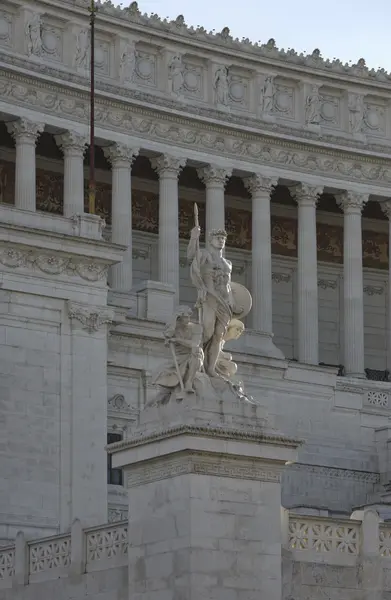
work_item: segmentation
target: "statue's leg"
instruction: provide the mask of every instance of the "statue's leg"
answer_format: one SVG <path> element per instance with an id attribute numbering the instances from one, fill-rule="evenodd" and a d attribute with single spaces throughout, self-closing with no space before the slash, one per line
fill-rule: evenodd
<path id="1" fill-rule="evenodd" d="M 209 344 L 207 352 L 207 365 L 206 370 L 207 374 L 211 377 L 217 377 L 216 369 L 215 371 L 217 362 L 221 349 L 226 327 L 216 320 L 215 324 L 214 333 L 212 338 Z"/>
<path id="2" fill-rule="evenodd" d="M 196 374 L 201 370 L 202 366 L 202 359 L 195 356 L 193 356 L 190 360 L 184 379 L 184 385 L 187 392 L 194 392 L 193 385 L 194 379 Z"/>

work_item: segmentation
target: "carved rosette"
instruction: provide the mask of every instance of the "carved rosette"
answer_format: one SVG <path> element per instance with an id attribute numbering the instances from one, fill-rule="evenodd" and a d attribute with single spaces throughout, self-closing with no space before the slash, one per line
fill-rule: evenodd
<path id="1" fill-rule="evenodd" d="M 104 148 L 104 154 L 112 166 L 113 167 L 119 166 L 121 163 L 127 166 L 131 166 L 134 160 L 139 154 L 139 148 L 134 148 L 120 143 L 116 143 L 108 147 Z"/>
<path id="2" fill-rule="evenodd" d="M 232 169 L 219 167 L 215 165 L 209 165 L 199 169 L 197 169 L 197 173 L 202 182 L 207 186 L 221 186 L 225 187 L 228 180 L 232 173 Z"/>
<path id="3" fill-rule="evenodd" d="M 44 131 L 45 123 L 33 122 L 25 118 L 20 118 L 20 119 L 6 123 L 7 129 L 15 141 L 16 143 L 25 142 L 29 142 L 35 144 L 40 134 Z"/>
<path id="4" fill-rule="evenodd" d="M 78 322 L 83 330 L 85 330 L 89 333 L 97 332 L 104 325 L 109 324 L 113 321 L 114 315 L 114 311 L 107 307 L 95 307 L 69 301 L 68 304 L 68 314 L 70 319 Z"/>
<path id="5" fill-rule="evenodd" d="M 70 154 L 83 156 L 88 142 L 87 136 L 73 131 L 68 131 L 62 134 L 54 136 L 57 144 L 65 155 Z"/>
<path id="6" fill-rule="evenodd" d="M 368 200 L 369 196 L 370 195 L 351 191 L 347 191 L 336 198 L 338 204 L 343 210 L 345 214 L 354 213 L 358 212 L 361 213 L 364 207 Z"/>
<path id="7" fill-rule="evenodd" d="M 291 187 L 289 189 L 292 197 L 296 200 L 297 204 L 302 205 L 316 207 L 319 197 L 323 191 L 323 186 L 315 186 L 304 183 L 299 184 Z"/>
<path id="8" fill-rule="evenodd" d="M 244 179 L 244 184 L 246 188 L 250 193 L 253 198 L 258 197 L 265 197 L 270 198 L 270 195 L 273 189 L 278 183 L 278 177 L 269 177 L 261 175 L 256 173 L 249 177 Z"/>

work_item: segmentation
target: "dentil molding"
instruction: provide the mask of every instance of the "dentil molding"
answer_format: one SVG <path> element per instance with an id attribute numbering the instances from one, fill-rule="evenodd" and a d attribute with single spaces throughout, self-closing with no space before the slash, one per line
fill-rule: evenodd
<path id="1" fill-rule="evenodd" d="M 307 173 L 312 173 L 344 180 L 383 184 L 391 184 L 391 168 L 385 160 L 353 155 L 347 152 L 313 148 L 297 142 L 271 138 L 265 135 L 254 133 L 248 133 L 219 125 L 168 114 L 157 115 L 155 110 L 146 110 L 100 97 L 96 104 L 95 120 L 97 125 L 104 129 L 141 137 L 146 140 L 168 143 L 174 146 L 196 150 L 217 156 L 229 157 L 252 163 L 263 167 L 267 166 Z M 89 116 L 89 102 L 87 90 L 78 91 L 68 90 L 59 84 L 49 85 L 30 78 L 5 73 L 0 79 L 0 95 L 12 105 L 16 104 L 72 121 L 87 124 Z M 144 93 L 137 92 L 138 101 L 144 99 Z M 42 112 L 37 115 L 37 120 L 42 120 Z M 61 73 L 61 77 L 65 79 L 65 74 Z M 273 132 L 280 128 L 275 126 Z M 154 100 L 149 98 L 149 104 Z"/>
<path id="2" fill-rule="evenodd" d="M 57 275 L 64 274 L 70 276 L 75 276 L 89 282 L 96 282 L 107 278 L 108 266 L 94 261 L 90 261 L 62 255 L 55 253 L 46 253 L 41 250 L 28 250 L 18 247 L 7 247 L 0 247 L 0 264 L 10 269 L 26 268 L 50 275 Z"/>
<path id="3" fill-rule="evenodd" d="M 68 314 L 71 320 L 75 320 L 80 324 L 81 328 L 85 330 L 89 333 L 97 332 L 103 325 L 110 324 L 114 318 L 114 310 L 107 307 L 101 307 L 91 306 L 79 303 L 68 301 Z"/>

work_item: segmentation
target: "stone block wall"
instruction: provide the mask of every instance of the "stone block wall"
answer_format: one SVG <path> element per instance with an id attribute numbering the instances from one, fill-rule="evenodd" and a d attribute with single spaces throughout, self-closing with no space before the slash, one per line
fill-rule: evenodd
<path id="1" fill-rule="evenodd" d="M 23 525 L 25 532 L 35 536 L 50 535 L 57 531 L 59 523 L 58 507 L 60 503 L 59 475 L 61 455 L 59 429 L 61 410 L 60 388 L 61 382 L 61 346 L 60 325 L 63 302 L 56 299 L 2 289 L 0 293 L 0 403 L 1 407 L 0 430 L 1 447 L 0 454 L 0 504 L 2 508 L 0 519 L 0 538 L 15 538 L 15 524 Z"/>

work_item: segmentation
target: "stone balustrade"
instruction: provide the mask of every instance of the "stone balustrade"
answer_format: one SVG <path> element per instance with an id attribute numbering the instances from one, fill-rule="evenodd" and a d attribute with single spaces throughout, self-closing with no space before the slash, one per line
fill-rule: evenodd
<path id="1" fill-rule="evenodd" d="M 12 587 L 14 582 L 27 584 L 34 583 L 86 573 L 127 566 L 128 558 L 128 526 L 126 521 L 83 530 L 77 519 L 72 526 L 71 533 L 27 542 L 20 533 L 14 545 L 0 548 L 0 589 Z M 383 567 L 388 569 L 391 565 L 391 525 L 380 522 L 376 513 L 370 510 L 364 512 L 362 520 L 303 516 L 290 513 L 287 519 L 283 519 L 283 545 L 291 554 L 291 559 L 296 562 L 307 562 L 352 567 L 361 557 L 371 555 L 385 560 Z"/>

